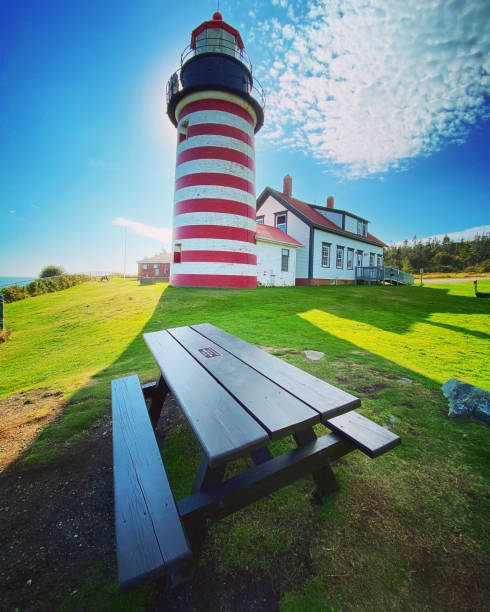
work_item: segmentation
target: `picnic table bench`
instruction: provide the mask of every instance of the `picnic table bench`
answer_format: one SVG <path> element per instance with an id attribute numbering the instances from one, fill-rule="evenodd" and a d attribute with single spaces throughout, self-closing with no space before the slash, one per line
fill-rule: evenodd
<path id="1" fill-rule="evenodd" d="M 167 575 L 173 584 L 190 578 L 203 536 L 212 523 L 307 474 L 312 474 L 318 496 L 327 495 L 339 489 L 329 462 L 358 449 L 373 459 L 401 443 L 398 436 L 355 411 L 360 405 L 360 399 L 317 378 L 210 324 L 205 323 L 144 334 L 144 338 L 161 371 L 159 381 L 141 386 L 137 375 L 112 380 L 114 480 L 116 533 L 119 583 L 121 591 L 126 591 L 143 582 Z M 201 447 L 202 457 L 191 494 L 178 502 L 174 499 L 154 434 L 167 392 L 173 393 Z M 273 458 L 267 446 L 269 441 L 293 435 L 297 448 Z M 244 456 L 251 456 L 255 465 L 224 481 L 227 463 Z M 333 433 L 317 437 L 312 427 L 321 422 Z M 149 411 L 144 399 L 150 399 Z"/>

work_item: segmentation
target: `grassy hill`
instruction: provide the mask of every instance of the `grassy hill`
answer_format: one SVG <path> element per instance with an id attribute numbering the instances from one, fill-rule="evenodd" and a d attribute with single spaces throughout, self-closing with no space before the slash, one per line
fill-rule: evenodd
<path id="1" fill-rule="evenodd" d="M 115 280 L 108 283 L 93 283 L 7 305 L 6 318 L 12 336 L 0 348 L 0 427 L 20 440 L 7 473 L 22 472 L 27 479 L 50 473 L 53 465 L 82 443 L 110 408 L 110 379 L 136 372 L 142 381 L 154 379 L 158 371 L 141 337 L 142 332 L 209 321 L 362 398 L 362 412 L 402 436 L 402 446 L 374 462 L 355 452 L 334 466 L 342 489 L 320 508 L 308 504 L 311 481 L 306 478 L 212 527 L 196 579 L 176 594 L 165 595 L 152 589 L 142 589 L 136 599 L 118 598 L 107 563 L 95 578 L 74 570 L 71 585 L 77 585 L 75 596 L 56 588 L 52 597 L 73 609 L 100 609 L 120 605 L 136 609 L 145 601 L 178 608 L 176 596 L 211 602 L 228 610 L 261 592 L 273 608 L 280 599 L 283 610 L 316 609 L 478 609 L 488 595 L 485 569 L 490 551 L 487 523 L 489 504 L 487 484 L 490 474 L 487 426 L 474 422 L 448 419 L 440 385 L 451 377 L 489 388 L 488 301 L 474 298 L 471 283 L 417 287 L 350 286 L 244 290 L 177 289 L 164 285 L 140 286 L 133 280 Z M 200 453 L 185 424 L 177 424 L 168 432 L 162 453 L 177 497 L 187 494 Z M 36 417 L 42 428 L 29 443 L 22 442 L 20 430 Z M 303 349 L 323 350 L 327 357 L 314 364 L 303 359 Z M 19 427 L 3 425 L 15 409 Z M 29 595 L 19 590 L 19 607 L 24 608 Z M 41 594 L 50 592 L 39 577 Z M 490 282 L 481 282 L 481 291 L 490 290 Z M 213 585 L 213 596 L 205 590 L 210 581 Z M 292 441 L 274 443 L 285 449 Z M 111 445 L 107 436 L 100 444 Z M 240 590 L 247 583 L 247 594 Z"/>

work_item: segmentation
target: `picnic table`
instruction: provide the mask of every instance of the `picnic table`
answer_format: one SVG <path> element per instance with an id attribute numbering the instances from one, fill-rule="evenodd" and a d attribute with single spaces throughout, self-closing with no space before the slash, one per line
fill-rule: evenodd
<path id="1" fill-rule="evenodd" d="M 119 583 L 121 591 L 126 591 L 143 582 L 167 575 L 173 585 L 191 577 L 204 535 L 211 524 L 307 474 L 311 474 L 316 486 L 316 495 L 320 498 L 339 489 L 330 462 L 358 449 L 373 459 L 401 443 L 398 436 L 355 411 L 361 404 L 360 399 L 208 323 L 142 334 L 162 374 L 158 381 L 141 386 L 137 375 L 112 381 L 115 514 Z M 188 496 L 178 501 L 174 499 L 154 434 L 165 398 L 170 391 L 175 397 L 200 445 L 202 457 L 192 490 Z M 286 436 L 293 436 L 297 448 L 273 457 L 267 446 L 269 442 Z M 225 480 L 226 466 L 238 457 L 251 456 L 254 466 Z M 318 438 L 313 428 L 321 422 L 332 432 Z M 148 410 L 144 399 L 151 403 Z"/>

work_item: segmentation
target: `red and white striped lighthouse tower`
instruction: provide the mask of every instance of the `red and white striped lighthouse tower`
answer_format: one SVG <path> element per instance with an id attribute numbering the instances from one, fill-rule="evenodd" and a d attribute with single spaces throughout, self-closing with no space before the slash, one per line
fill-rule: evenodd
<path id="1" fill-rule="evenodd" d="M 204 22 L 192 32 L 191 45 L 182 53 L 180 73 L 172 74 L 167 87 L 167 113 L 178 131 L 174 208 L 174 221 L 170 283 L 175 286 L 247 288 L 257 287 L 257 275 L 255 237 L 256 221 L 254 135 L 263 125 L 263 96 L 254 84 L 251 65 L 245 53 L 239 32 L 223 21 L 221 14 L 216 11 L 212 20 Z M 261 103 L 251 95 L 253 90 L 260 93 Z"/>

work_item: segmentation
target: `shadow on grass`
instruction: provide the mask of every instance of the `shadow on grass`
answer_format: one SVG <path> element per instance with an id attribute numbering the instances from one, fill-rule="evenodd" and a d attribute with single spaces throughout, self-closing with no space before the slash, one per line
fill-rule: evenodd
<path id="1" fill-rule="evenodd" d="M 338 467 L 342 491 L 343 515 L 324 518 L 306 503 L 305 483 L 278 492 L 272 500 L 282 500 L 279 507 L 269 499 L 216 525 L 195 580 L 170 594 L 158 591 L 158 606 L 169 608 L 216 609 L 221 603 L 232 609 L 245 609 L 244 597 L 261 597 L 273 609 L 282 594 L 305 581 L 312 571 L 324 576 L 324 567 L 311 560 L 310 544 L 330 519 L 363 540 L 362 527 L 355 519 L 371 488 L 386 483 L 383 493 L 387 511 L 379 527 L 379 553 L 387 558 L 383 576 L 389 575 L 389 563 L 400 554 L 418 580 L 407 591 L 407 601 L 419 590 L 427 599 L 434 584 L 422 585 L 425 567 L 410 558 L 414 550 L 407 545 L 394 553 L 391 539 L 404 542 L 417 528 L 428 537 L 417 544 L 429 548 L 428 540 L 436 543 L 427 553 L 431 560 L 439 553 L 445 536 L 454 543 L 453 532 L 489 546 L 485 528 L 488 505 L 482 490 L 490 474 L 486 439 L 489 431 L 481 424 L 445 419 L 445 403 L 433 380 L 371 352 L 317 326 L 298 315 L 314 309 L 400 335 L 407 334 L 417 322 L 428 322 L 433 313 L 482 314 L 489 311 L 484 303 L 438 289 L 356 287 L 239 290 L 171 289 L 164 291 L 150 319 L 117 359 L 72 396 L 57 422 L 47 427 L 25 455 L 5 473 L 11 506 L 24 507 L 25 514 L 17 519 L 17 529 L 11 529 L 16 545 L 35 561 L 33 569 L 25 562 L 19 574 L 10 576 L 8 602 L 22 608 L 51 594 L 56 601 L 77 610 L 77 602 L 90 600 L 96 610 L 102 591 L 116 605 L 140 606 L 116 594 L 111 472 L 110 409 L 110 380 L 136 372 L 142 382 L 155 379 L 159 372 L 140 334 L 181 325 L 210 322 L 252 343 L 276 347 L 288 361 L 362 397 L 362 412 L 401 435 L 403 446 L 372 464 L 357 452 Z M 183 479 L 192 480 L 192 473 L 182 473 L 182 457 L 189 434 L 184 427 L 168 439 L 170 447 L 181 449 L 169 459 L 168 472 L 175 488 L 181 490 Z M 338 598 L 360 596 L 374 570 L 366 570 L 353 587 L 340 579 Z M 64 530 L 55 547 L 74 554 L 62 567 L 49 543 L 62 525 L 78 524 L 78 534 Z M 327 357 L 319 363 L 306 362 L 299 353 L 308 347 L 324 351 Z M 39 572 L 40 567 L 59 567 L 55 582 Z M 454 602 L 454 593 L 437 583 L 438 597 Z M 45 507 L 32 485 L 38 480 L 46 485 L 38 491 L 51 502 Z M 248 559 L 262 580 L 243 572 L 243 563 Z M 154 589 L 139 590 L 135 600 L 155 598 Z M 14 567 L 17 559 L 15 551 L 4 556 L 4 567 Z M 82 537 L 85 528 L 87 548 L 74 547 L 74 536 Z M 431 581 L 443 580 L 447 566 L 442 563 Z M 87 577 L 99 565 L 98 589 Z M 470 496 L 472 501 L 472 518 L 461 517 Z M 29 483 L 24 491 L 17 489 L 19 476 Z M 464 546 L 460 554 L 465 563 L 472 560 Z M 27 584 L 29 572 L 34 572 L 36 587 Z M 354 538 L 345 553 L 356 555 Z M 464 476 L 455 491 L 456 472 Z M 86 513 L 81 504 L 90 509 L 85 521 L 77 520 Z M 66 490 L 58 484 L 65 479 L 71 483 Z M 227 585 L 217 588 L 217 574 Z M 8 536 L 1 549 L 10 550 Z M 290 516 L 298 516 L 291 531 Z M 459 334 L 459 327 L 450 325 L 451 331 Z M 455 598 L 463 601 L 463 589 Z M 397 581 L 393 591 L 402 589 Z"/>

